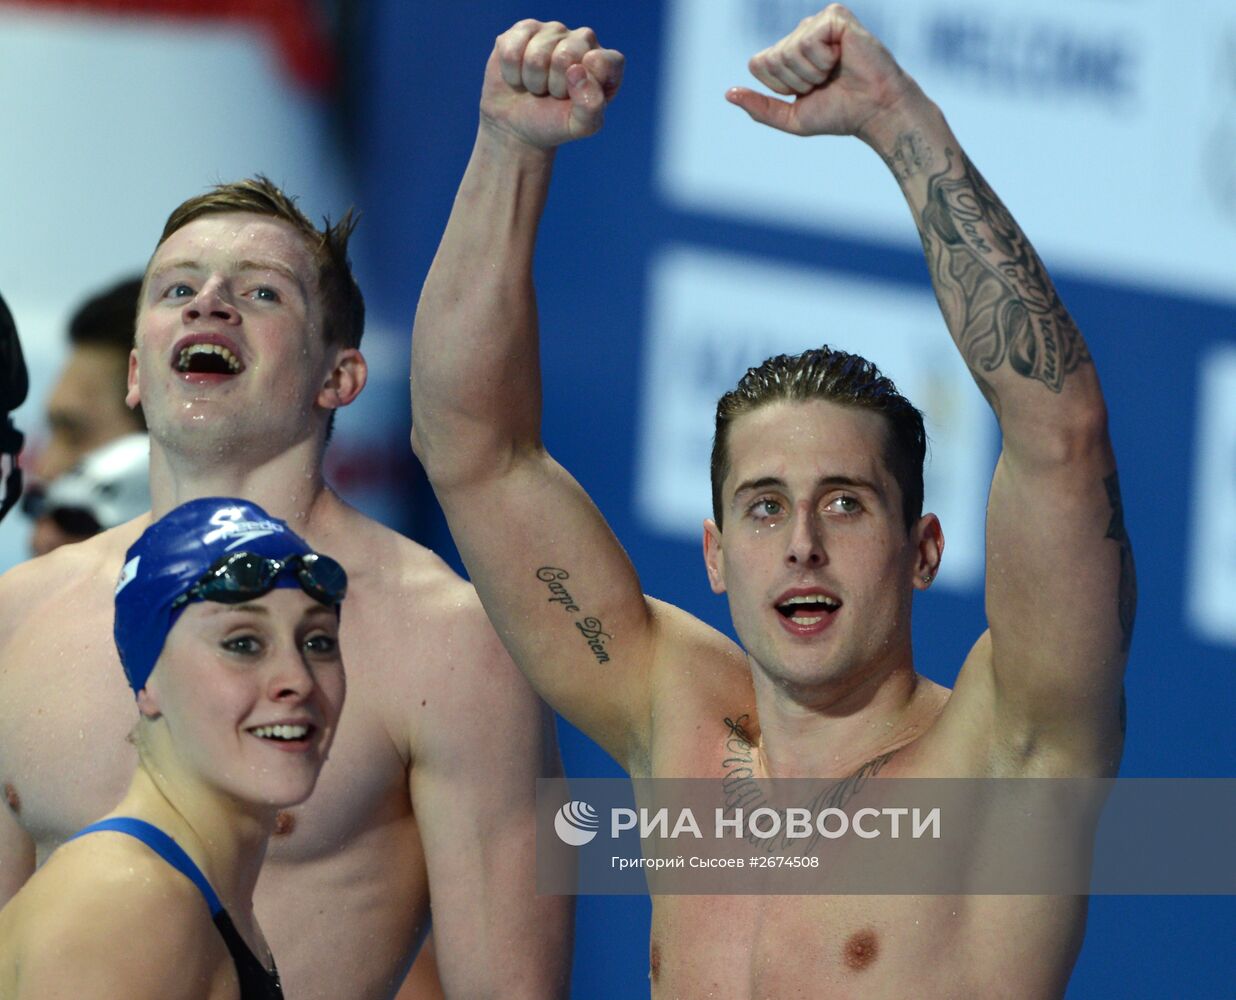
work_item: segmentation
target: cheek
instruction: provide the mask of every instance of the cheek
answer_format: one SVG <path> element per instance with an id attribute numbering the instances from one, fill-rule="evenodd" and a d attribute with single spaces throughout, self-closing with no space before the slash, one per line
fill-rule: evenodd
<path id="1" fill-rule="evenodd" d="M 252 684 L 247 683 L 241 678 L 228 677 L 220 672 L 188 679 L 183 685 L 178 685 L 172 695 L 176 700 L 181 716 L 185 723 L 201 733 L 226 733 L 235 729 L 251 709 L 257 697 Z"/>
<path id="2" fill-rule="evenodd" d="M 346 699 L 346 679 L 341 671 L 330 678 L 322 680 L 321 684 L 326 704 L 326 710 L 329 714 L 331 725 L 337 724 Z"/>

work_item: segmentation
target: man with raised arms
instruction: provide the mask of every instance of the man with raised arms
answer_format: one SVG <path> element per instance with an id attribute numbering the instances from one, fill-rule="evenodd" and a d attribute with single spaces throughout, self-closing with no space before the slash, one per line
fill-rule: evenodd
<path id="1" fill-rule="evenodd" d="M 261 179 L 220 186 L 174 211 L 146 271 L 130 365 L 128 402 L 142 405 L 151 435 L 151 493 L 154 517 L 196 496 L 239 496 L 260 504 L 344 565 L 352 585 L 342 641 L 351 649 L 348 704 L 320 784 L 306 804 L 282 813 L 256 892 L 255 907 L 292 998 L 377 1000 L 395 995 L 429 923 L 430 895 L 442 984 L 448 996 L 542 998 L 566 994 L 571 921 L 569 901 L 534 895 L 534 780 L 559 768 L 549 715 L 501 647 L 472 590 L 429 551 L 370 520 L 343 502 L 324 482 L 321 464 L 331 416 L 363 390 L 367 369 L 359 349 L 364 307 L 346 258 L 350 219 L 320 233 L 279 189 Z M 115 806 L 133 774 L 137 755 L 126 739 L 134 711 L 112 645 L 112 596 L 122 555 L 151 520 L 144 517 L 15 568 L 0 581 L 0 787 L 0 902 L 13 895 L 41 859 L 73 832 Z"/>
<path id="2" fill-rule="evenodd" d="M 723 777 L 737 741 L 756 777 L 843 778 L 880 769 L 886 777 L 1112 776 L 1121 752 L 1121 681 L 1135 601 L 1131 562 L 1100 388 L 1087 349 L 1022 232 L 961 150 L 940 111 L 848 10 L 833 4 L 750 61 L 752 72 L 785 101 L 737 87 L 726 96 L 757 122 L 800 135 L 855 135 L 874 149 L 900 183 L 917 225 L 947 327 L 1002 424 L 1003 448 L 991 489 L 987 526 L 987 631 L 977 638 L 950 692 L 914 672 L 909 615 L 914 592 L 930 586 L 944 550 L 940 523 L 921 511 L 922 418 L 867 361 L 827 349 L 769 361 L 721 401 L 714 464 L 715 511 L 704 527 L 704 553 L 713 590 L 726 592 L 742 649 L 682 611 L 646 597 L 624 552 L 580 486 L 546 452 L 541 441 L 537 325 L 532 270 L 535 239 L 557 145 L 596 133 L 621 81 L 623 56 L 599 46 L 591 30 L 523 20 L 499 38 L 485 70 L 475 147 L 419 305 L 413 343 L 413 437 L 483 603 L 521 668 L 550 703 L 608 750 L 635 777 Z M 654 897 L 650 967 L 656 997 L 1048 997 L 1062 994 L 1084 932 L 1085 898 L 1050 896 L 671 896 Z M 604 662 L 548 594 L 543 568 L 560 570 L 575 606 L 604 625 Z"/>

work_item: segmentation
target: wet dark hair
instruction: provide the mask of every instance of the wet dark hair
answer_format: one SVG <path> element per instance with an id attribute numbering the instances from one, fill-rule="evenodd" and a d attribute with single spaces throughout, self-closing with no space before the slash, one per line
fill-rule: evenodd
<path id="1" fill-rule="evenodd" d="M 747 371 L 734 389 L 722 396 L 717 405 L 716 424 L 711 463 L 713 518 L 720 528 L 723 516 L 722 486 L 730 470 L 728 447 L 729 430 L 735 419 L 771 402 L 822 399 L 884 415 L 888 429 L 884 460 L 901 489 L 904 520 L 908 531 L 923 513 L 923 471 L 926 449 L 926 437 L 922 415 L 873 364 L 863 357 L 824 346 L 795 355 L 778 355 Z"/>

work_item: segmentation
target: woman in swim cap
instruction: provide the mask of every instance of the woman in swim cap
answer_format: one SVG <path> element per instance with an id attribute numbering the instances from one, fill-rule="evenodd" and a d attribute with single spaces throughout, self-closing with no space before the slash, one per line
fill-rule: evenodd
<path id="1" fill-rule="evenodd" d="M 306 800 L 326 759 L 344 699 L 345 680 L 338 644 L 339 613 L 347 578 L 335 560 L 315 553 L 283 522 L 242 500 L 210 498 L 184 504 L 150 526 L 130 549 L 116 590 L 114 638 L 140 714 L 135 736 L 140 765 L 118 808 L 59 848 L 0 913 L 0 997 L 10 1000 L 48 997 L 212 1000 L 274 1000 L 282 997 L 277 971 L 252 912 L 252 894 L 278 811 Z"/>

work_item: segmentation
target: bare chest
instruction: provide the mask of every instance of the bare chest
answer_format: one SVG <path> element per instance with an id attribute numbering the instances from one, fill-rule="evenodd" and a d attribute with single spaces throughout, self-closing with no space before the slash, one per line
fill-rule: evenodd
<path id="1" fill-rule="evenodd" d="M 0 653 L 0 777 L 10 809 L 39 846 L 40 861 L 71 833 L 111 809 L 124 793 L 137 761 L 136 752 L 126 738 L 139 717 L 111 640 L 110 602 L 104 608 L 87 603 L 65 608 L 54 618 L 23 621 Z"/>
<path id="2" fill-rule="evenodd" d="M 664 897 L 654 900 L 650 969 L 654 998 L 712 996 L 722 1000 L 762 1000 L 878 998 L 1044 998 L 1061 996 L 1084 926 L 1084 908 L 1075 901 L 1044 897 L 869 896 L 734 896 L 726 897 Z"/>
<path id="3" fill-rule="evenodd" d="M 653 998 L 710 997 L 719 1000 L 811 1000 L 861 998 L 1045 998 L 1061 996 L 1084 930 L 1084 902 L 1056 897 L 813 894 L 763 895 L 662 895 L 653 897 L 653 932 L 650 947 L 650 976 Z M 658 731 L 651 767 L 655 777 L 708 778 L 718 803 L 750 809 L 770 783 L 764 782 L 749 720 L 714 710 L 694 721 L 680 717 Z M 957 755 L 925 741 L 877 755 L 851 775 L 821 780 L 832 804 L 866 803 L 875 793 L 868 777 L 921 777 L 957 769 Z"/>

